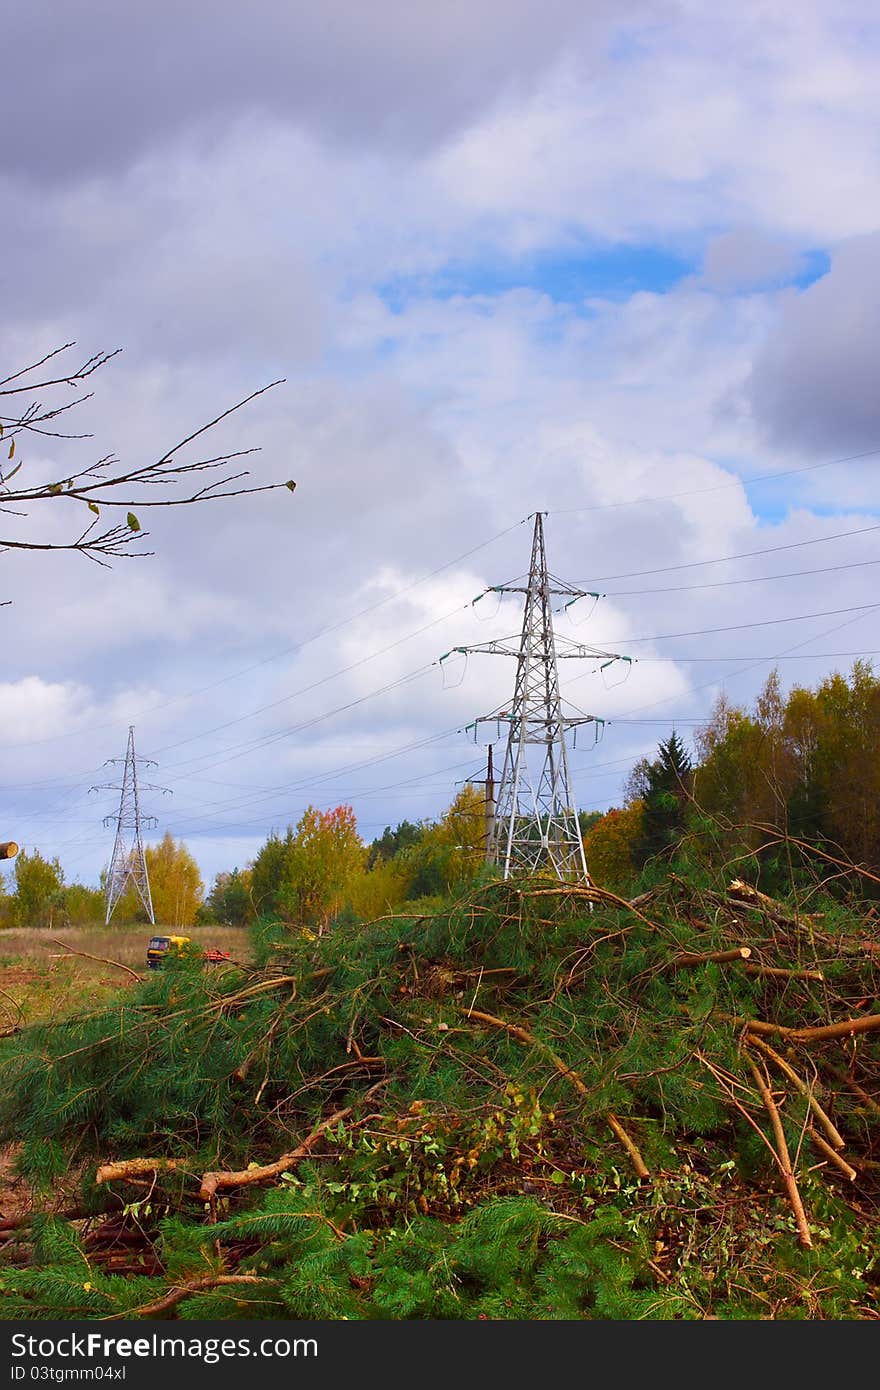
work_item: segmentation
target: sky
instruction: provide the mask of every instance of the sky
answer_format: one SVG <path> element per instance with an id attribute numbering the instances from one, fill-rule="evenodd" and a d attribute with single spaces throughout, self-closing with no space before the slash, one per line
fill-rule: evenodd
<path id="1" fill-rule="evenodd" d="M 561 663 L 566 708 L 605 721 L 582 729 L 570 758 L 580 807 L 619 805 L 627 771 L 675 728 L 689 741 L 721 695 L 748 706 L 775 666 L 786 690 L 880 653 L 880 395 L 875 382 L 880 300 L 880 12 L 866 0 L 749 0 L 726 8 L 701 0 L 447 0 L 443 3 L 159 0 L 149 6 L 30 0 L 7 15 L 0 183 L 4 205 L 0 345 L 5 376 L 70 341 L 69 360 L 119 348 L 74 416 L 81 440 L 21 439 L 22 478 L 49 479 L 111 452 L 137 467 L 262 386 L 277 384 L 209 432 L 216 454 L 248 448 L 251 485 L 294 479 L 297 488 L 148 513 L 146 555 L 99 567 L 77 554 L 0 550 L 0 835 L 61 862 L 68 880 L 96 884 L 112 850 L 116 790 L 130 725 L 142 765 L 148 842 L 169 831 L 194 853 L 205 880 L 249 862 L 270 833 L 295 824 L 307 806 L 353 805 L 365 841 L 400 821 L 438 817 L 468 778 L 481 778 L 494 726 L 467 726 L 510 701 L 515 663 L 502 656 L 444 654 L 519 631 L 519 600 L 474 597 L 527 571 L 534 512 L 544 511 L 550 571 L 601 596 L 557 616 L 558 634 L 636 658 L 601 671 L 594 660 Z M 64 499 L 19 518 L 0 513 L 0 539 L 64 540 L 82 528 L 76 505 Z"/>

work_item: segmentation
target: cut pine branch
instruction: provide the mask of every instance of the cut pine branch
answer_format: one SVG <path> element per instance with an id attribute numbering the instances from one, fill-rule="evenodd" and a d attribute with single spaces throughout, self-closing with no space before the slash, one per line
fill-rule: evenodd
<path id="1" fill-rule="evenodd" d="M 202 1176 L 199 1196 L 202 1201 L 211 1201 L 218 1191 L 250 1185 L 278 1177 L 294 1168 L 311 1150 L 324 1134 L 349 1116 L 355 1107 L 350 1105 L 337 1110 L 317 1125 L 301 1144 L 272 1163 L 264 1165 L 256 1165 L 244 1170 L 235 1171 L 219 1170 L 205 1172 Z M 368 1100 L 385 1082 L 375 1083 L 363 1096 L 364 1101 Z"/>
<path id="2" fill-rule="evenodd" d="M 880 1029 L 880 1013 L 856 1019 L 850 1019 L 834 1024 L 802 1028 L 792 1028 L 757 1020 L 736 1020 L 744 1023 L 748 1033 L 775 1035 L 795 1041 L 807 1043 L 831 1040 Z"/>
<path id="3" fill-rule="evenodd" d="M 274 1281 L 261 1276 L 249 1274 L 236 1274 L 232 1275 L 210 1275 L 182 1284 L 173 1286 L 166 1294 L 154 1301 L 136 1308 L 110 1315 L 100 1320 L 110 1321 L 138 1317 L 149 1317 L 168 1311 L 185 1298 L 212 1289 L 251 1286 L 271 1285 Z"/>
<path id="4" fill-rule="evenodd" d="M 812 1126 L 808 1131 L 809 1137 L 815 1146 L 850 1182 L 854 1182 L 857 1176 L 857 1171 L 841 1157 Z"/>
<path id="5" fill-rule="evenodd" d="M 788 979 L 801 979 L 821 983 L 826 979 L 821 970 L 774 967 L 756 963 L 750 963 L 743 967 L 744 973 L 764 977 Z"/>
<path id="6" fill-rule="evenodd" d="M 582 1096 L 587 1097 L 589 1092 L 580 1075 L 566 1064 L 552 1049 L 528 1031 L 491 1014 L 472 1009 L 467 1011 L 466 1016 L 506 1032 L 525 1044 L 533 1047 L 547 1056 L 559 1073 L 569 1081 Z M 629 1155 L 637 1176 L 642 1179 L 650 1178 L 650 1173 L 636 1145 L 627 1134 L 617 1117 L 609 1113 L 605 1118 L 614 1135 L 623 1145 Z"/>
<path id="7" fill-rule="evenodd" d="M 845 1141 L 815 1096 L 814 1089 L 803 1080 L 783 1057 L 759 1037 L 755 1036 L 749 1039 L 749 1046 L 756 1048 L 767 1057 L 788 1077 L 807 1100 L 813 1114 L 823 1129 L 832 1147 L 836 1150 L 842 1150 L 845 1146 Z"/>
<path id="8" fill-rule="evenodd" d="M 736 948 L 714 952 L 698 953 L 682 952 L 671 959 L 668 963 L 668 968 L 673 969 L 697 966 L 708 963 L 722 963 L 748 960 L 752 953 L 751 948 L 746 946 L 741 946 Z"/>
<path id="9" fill-rule="evenodd" d="M 150 1158 L 143 1157 L 107 1163 L 99 1167 L 94 1180 L 99 1185 L 109 1182 L 152 1175 L 162 1171 L 173 1171 L 183 1168 L 182 1161 L 168 1158 Z"/>
<path id="10" fill-rule="evenodd" d="M 828 1067 L 832 1074 L 839 1080 L 874 1114 L 880 1116 L 880 1103 L 871 1095 L 852 1077 L 847 1073 L 835 1067 Z"/>
<path id="11" fill-rule="evenodd" d="M 795 1177 L 779 1112 L 767 1082 L 753 1059 L 749 1056 L 748 1063 L 770 1119 L 774 1137 L 774 1152 L 793 1211 L 798 1231 L 799 1242 L 803 1249 L 811 1249 L 813 1245 L 802 1201 Z"/>
<path id="12" fill-rule="evenodd" d="M 815 919 L 807 914 L 793 915 L 787 910 L 786 905 L 754 888 L 740 879 L 735 879 L 728 885 L 727 896 L 727 905 L 734 908 L 743 907 L 762 912 L 775 924 L 788 928 L 798 928 L 805 923 L 810 923 Z"/>

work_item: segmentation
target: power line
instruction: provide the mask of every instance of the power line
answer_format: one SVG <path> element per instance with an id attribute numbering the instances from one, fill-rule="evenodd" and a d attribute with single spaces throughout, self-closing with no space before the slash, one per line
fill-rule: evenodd
<path id="1" fill-rule="evenodd" d="M 549 515 L 571 515 L 676 500 L 683 498 L 710 494 L 725 490 L 736 489 L 758 483 L 805 474 L 836 465 L 862 460 L 880 454 L 880 448 L 790 469 L 743 477 L 738 476 L 729 482 L 698 489 L 691 489 L 670 494 L 589 505 L 583 507 L 554 509 Z"/>
<path id="2" fill-rule="evenodd" d="M 472 556 L 525 523 L 528 518 L 524 518 L 496 533 L 481 543 L 356 613 L 318 630 L 302 641 L 194 690 L 177 695 L 142 712 L 139 717 L 144 718 L 180 702 L 207 692 L 286 656 L 301 652 L 305 647 L 398 599 L 453 566 Z M 69 734 L 53 735 L 38 739 L 0 744 L 1 749 L 16 749 L 34 746 L 123 726 L 125 721 L 120 720 L 78 729 Z M 269 705 L 240 718 L 251 717 L 273 706 Z"/>
<path id="3" fill-rule="evenodd" d="M 691 592 L 702 590 L 768 582 L 795 577 L 805 577 L 865 567 L 880 564 L 880 559 L 877 559 L 786 573 L 709 582 L 693 585 L 662 587 L 655 587 L 639 590 L 615 591 L 601 595 L 603 597 L 622 597 Z"/>
<path id="4" fill-rule="evenodd" d="M 880 656 L 880 650 L 864 651 L 809 653 L 782 655 L 767 654 L 759 656 L 748 656 L 744 654 L 731 657 L 713 656 L 709 657 L 689 656 L 652 656 L 639 658 L 639 664 L 658 663 L 672 663 L 681 664 L 750 661 L 758 662 L 784 660 L 809 660 L 847 658 L 859 659 Z"/>
<path id="5" fill-rule="evenodd" d="M 858 528 L 846 531 L 741 553 L 643 570 L 593 577 L 583 583 L 600 583 L 673 572 L 700 567 L 710 564 L 725 563 L 773 553 L 777 553 L 844 538 L 878 532 L 880 524 Z"/>
<path id="6" fill-rule="evenodd" d="M 614 639 L 617 644 L 631 644 L 721 633 L 808 620 L 819 617 L 834 616 L 846 613 L 860 612 L 880 608 L 880 603 L 851 606 L 835 610 L 827 610 L 775 619 L 760 620 L 748 623 L 715 628 L 629 638 L 618 638 Z"/>

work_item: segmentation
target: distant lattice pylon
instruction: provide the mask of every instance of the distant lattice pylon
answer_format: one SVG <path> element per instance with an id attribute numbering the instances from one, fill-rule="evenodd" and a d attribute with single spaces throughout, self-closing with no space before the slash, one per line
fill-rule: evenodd
<path id="1" fill-rule="evenodd" d="M 484 722 L 507 725 L 508 731 L 504 763 L 488 839 L 487 860 L 500 866 L 506 879 L 515 871 L 549 870 L 562 879 L 589 880 L 578 812 L 568 763 L 565 730 L 590 723 L 597 726 L 605 722 L 591 715 L 564 716 L 559 685 L 558 661 L 563 658 L 599 658 L 602 665 L 631 658 L 555 637 L 550 600 L 555 596 L 567 597 L 568 605 L 583 597 L 600 597 L 556 580 L 547 570 L 542 512 L 535 513 L 530 569 L 525 585 L 496 585 L 485 592 L 525 594 L 525 604 L 520 637 L 452 649 L 458 653 L 479 652 L 517 657 L 517 665 L 513 699 L 509 710 L 478 718 L 471 727 Z"/>
<path id="2" fill-rule="evenodd" d="M 116 824 L 116 833 L 107 881 L 105 922 L 109 924 L 113 911 L 129 885 L 133 886 L 151 924 L 155 922 L 142 834 L 143 829 L 157 825 L 156 817 L 143 815 L 140 808 L 139 793 L 140 789 L 165 792 L 169 790 L 142 783 L 139 789 L 137 770 L 138 764 L 156 766 L 155 761 L 137 756 L 135 752 L 134 728 L 130 725 L 125 759 L 109 759 L 108 765 L 124 762 L 122 784 L 102 784 L 90 790 L 118 790 L 121 794 L 118 814 L 104 817 L 104 825 Z"/>

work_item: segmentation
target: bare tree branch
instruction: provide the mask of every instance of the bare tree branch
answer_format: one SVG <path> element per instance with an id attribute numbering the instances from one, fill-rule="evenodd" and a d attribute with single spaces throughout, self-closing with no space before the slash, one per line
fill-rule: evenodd
<path id="1" fill-rule="evenodd" d="M 91 391 L 77 396 L 75 400 L 47 405 L 32 399 L 15 414 L 0 416 L 0 451 L 8 441 L 6 460 L 0 459 L 0 513 L 26 518 L 43 516 L 40 507 L 62 498 L 89 509 L 93 519 L 70 540 L 44 540 L 40 535 L 0 537 L 0 551 L 74 551 L 104 566 L 110 558 L 151 555 L 139 546 L 148 533 L 142 530 L 135 509 L 150 507 L 178 507 L 286 488 L 292 492 L 296 485 L 292 480 L 247 485 L 249 470 L 226 472 L 227 465 L 260 451 L 258 445 L 184 462 L 175 462 L 175 455 L 268 391 L 283 383 L 283 377 L 259 388 L 187 434 L 157 460 L 126 468 L 113 452 L 50 482 L 16 486 L 11 483 L 22 468 L 22 459 L 16 459 L 16 437 L 32 433 L 51 438 L 78 439 L 91 436 L 44 428 L 53 420 L 91 398 Z M 34 373 L 76 345 L 72 342 L 57 347 L 36 361 L 0 380 L 0 398 L 78 385 L 114 358 L 121 349 L 94 354 L 69 374 L 31 378 Z M 182 492 L 149 497 L 141 489 L 173 489 L 186 482 L 189 476 L 216 470 L 222 475 Z M 102 525 L 100 519 L 103 508 L 126 509 L 126 521 Z"/>

